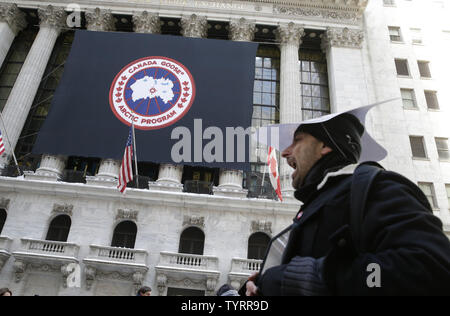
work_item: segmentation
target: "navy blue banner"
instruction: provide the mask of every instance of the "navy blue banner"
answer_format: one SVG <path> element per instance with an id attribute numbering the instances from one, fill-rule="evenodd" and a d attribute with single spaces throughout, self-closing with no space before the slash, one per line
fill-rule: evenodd
<path id="1" fill-rule="evenodd" d="M 234 169 L 248 170 L 248 136 L 245 145 L 232 133 L 251 126 L 254 68 L 257 44 L 219 40 L 201 39 L 149 34 L 77 31 L 59 86 L 55 93 L 50 111 L 40 131 L 32 153 L 121 159 L 131 123 L 135 126 L 136 134 L 137 156 L 139 162 L 177 163 Z M 241 152 L 245 146 L 245 155 Z"/>

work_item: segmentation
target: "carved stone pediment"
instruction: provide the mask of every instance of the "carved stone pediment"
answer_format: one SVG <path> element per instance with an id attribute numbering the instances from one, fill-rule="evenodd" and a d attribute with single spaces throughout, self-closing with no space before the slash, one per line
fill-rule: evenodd
<path id="1" fill-rule="evenodd" d="M 268 221 L 264 221 L 260 220 L 258 221 L 252 221 L 251 224 L 251 232 L 253 233 L 258 232 L 262 232 L 266 233 L 270 235 L 272 234 L 272 223 Z"/>
<path id="2" fill-rule="evenodd" d="M 125 209 L 118 209 L 116 217 L 116 220 L 130 220 L 137 221 L 139 212 L 137 210 Z"/>
<path id="3" fill-rule="evenodd" d="M 65 204 L 54 204 L 53 208 L 52 213 L 57 214 L 64 214 L 69 216 L 72 217 L 73 213 L 73 205 Z"/>
<path id="4" fill-rule="evenodd" d="M 184 216 L 183 225 L 183 227 L 192 226 L 201 227 L 199 228 L 204 228 L 204 217 L 196 216 Z"/>

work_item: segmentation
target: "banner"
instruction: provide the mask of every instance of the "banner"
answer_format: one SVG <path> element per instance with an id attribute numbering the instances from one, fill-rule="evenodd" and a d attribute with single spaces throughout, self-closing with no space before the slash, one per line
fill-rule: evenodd
<path id="1" fill-rule="evenodd" d="M 76 31 L 74 41 L 59 85 L 56 90 L 49 113 L 40 131 L 33 150 L 34 154 L 44 154 L 121 159 L 128 129 L 133 120 L 136 131 L 136 143 L 139 162 L 176 163 L 233 169 L 249 170 L 249 136 L 241 140 L 242 131 L 247 130 L 251 125 L 255 57 L 258 44 L 176 36 L 130 33 Z"/>

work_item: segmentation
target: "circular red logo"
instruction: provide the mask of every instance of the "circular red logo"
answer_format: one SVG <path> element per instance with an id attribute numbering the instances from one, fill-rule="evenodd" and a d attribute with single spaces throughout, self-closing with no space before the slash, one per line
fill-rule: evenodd
<path id="1" fill-rule="evenodd" d="M 158 129 L 166 127 L 171 125 L 183 117 L 189 110 L 195 98 L 195 84 L 192 75 L 184 65 L 177 61 L 166 57 L 156 56 L 151 56 L 136 60 L 124 67 L 116 76 L 111 86 L 109 96 L 110 107 L 117 118 L 127 125 L 131 125 L 133 120 L 135 128 L 145 130 Z"/>

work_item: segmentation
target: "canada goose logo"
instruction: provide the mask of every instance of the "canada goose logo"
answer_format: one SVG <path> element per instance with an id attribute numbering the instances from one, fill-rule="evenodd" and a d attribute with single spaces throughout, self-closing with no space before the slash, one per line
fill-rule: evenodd
<path id="1" fill-rule="evenodd" d="M 136 128 L 143 130 L 159 129 L 171 125 L 183 117 L 189 110 L 195 98 L 195 85 L 193 77 L 189 71 L 184 65 L 177 61 L 166 57 L 156 56 L 151 56 L 136 60 L 124 67 L 116 76 L 111 86 L 109 95 L 110 107 L 117 118 L 124 123 L 128 125 L 133 121 Z"/>

